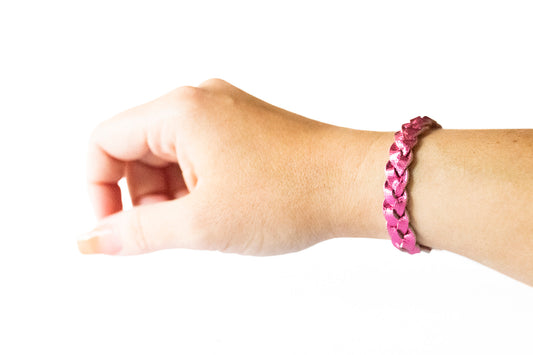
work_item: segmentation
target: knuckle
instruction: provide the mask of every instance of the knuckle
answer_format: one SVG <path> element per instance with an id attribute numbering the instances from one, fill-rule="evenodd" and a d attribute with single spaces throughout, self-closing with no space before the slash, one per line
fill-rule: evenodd
<path id="1" fill-rule="evenodd" d="M 204 88 L 211 88 L 220 87 L 228 85 L 229 84 L 225 81 L 219 78 L 210 78 L 210 79 L 203 81 L 199 86 L 199 87 Z"/>
<path id="2" fill-rule="evenodd" d="M 130 232 L 131 240 L 136 249 L 141 253 L 149 252 L 153 250 L 149 237 L 146 232 L 146 227 L 143 221 L 143 217 L 140 208 L 132 208 L 131 211 L 131 215 Z"/>
<path id="3" fill-rule="evenodd" d="M 92 131 L 90 134 L 89 139 L 89 144 L 99 145 L 100 137 L 102 134 L 102 132 L 105 132 L 107 123 L 107 121 L 100 121 Z"/>
<path id="4" fill-rule="evenodd" d="M 204 203 L 198 203 L 195 207 L 190 210 L 188 221 L 188 229 L 192 244 L 195 249 L 206 250 L 218 250 L 221 249 L 217 240 L 220 233 L 221 232 L 216 219 L 212 217 L 217 214 L 214 212 L 214 208 L 212 204 Z"/>
<path id="5" fill-rule="evenodd" d="M 192 240 L 191 241 L 195 249 L 206 250 L 211 250 L 216 249 L 214 245 L 213 240 L 212 234 L 210 230 L 211 225 L 206 217 L 206 213 L 199 210 L 191 211 L 188 228 L 189 230 L 189 234 Z"/>
<path id="6" fill-rule="evenodd" d="M 171 98 L 175 101 L 181 105 L 197 105 L 201 100 L 203 96 L 203 92 L 200 88 L 189 86 L 183 86 L 175 89 L 170 93 Z"/>

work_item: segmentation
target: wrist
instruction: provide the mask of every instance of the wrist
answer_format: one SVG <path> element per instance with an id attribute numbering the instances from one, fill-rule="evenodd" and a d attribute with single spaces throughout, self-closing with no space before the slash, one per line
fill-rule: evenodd
<path id="1" fill-rule="evenodd" d="M 388 150 L 394 138 L 394 132 L 385 132 L 358 130 L 333 126 L 331 132 L 331 145 L 329 151 L 331 161 L 335 162 L 335 173 L 330 175 L 337 179 L 334 183 L 333 194 L 331 201 L 332 226 L 331 237 L 363 237 L 385 239 L 389 238 L 382 212 L 383 198 L 384 168 L 388 158 Z"/>

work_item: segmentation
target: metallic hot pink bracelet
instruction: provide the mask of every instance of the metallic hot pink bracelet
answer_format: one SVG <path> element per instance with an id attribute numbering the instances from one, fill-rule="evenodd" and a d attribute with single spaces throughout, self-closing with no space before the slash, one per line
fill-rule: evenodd
<path id="1" fill-rule="evenodd" d="M 386 181 L 384 187 L 384 191 L 385 199 L 383 205 L 383 213 L 387 223 L 387 229 L 392 242 L 395 247 L 410 254 L 414 254 L 418 253 L 422 250 L 428 252 L 432 249 L 418 244 L 413 229 L 410 225 L 407 210 L 407 194 L 406 189 L 408 182 L 408 167 L 414 157 L 412 151 L 418 140 L 418 138 L 422 133 L 431 129 L 443 128 L 437 122 L 426 116 L 422 117 L 419 116 L 410 120 L 410 122 L 402 125 L 402 130 L 395 133 L 395 141 L 391 146 L 389 152 L 389 160 L 385 167 Z"/>

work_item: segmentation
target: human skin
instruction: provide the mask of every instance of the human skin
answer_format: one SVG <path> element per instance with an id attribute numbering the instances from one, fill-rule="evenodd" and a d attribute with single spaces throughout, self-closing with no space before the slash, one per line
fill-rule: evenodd
<path id="1" fill-rule="evenodd" d="M 211 79 L 196 87 L 180 87 L 153 101 L 121 113 L 97 126 L 89 142 L 87 166 L 89 193 L 99 222 L 94 230 L 83 235 L 78 241 L 80 252 L 87 254 L 131 255 L 171 248 L 190 248 L 262 256 L 295 252 L 331 238 L 350 237 L 389 238 L 382 212 L 384 169 L 395 132 L 379 132 L 348 129 L 309 119 L 266 103 L 219 79 Z M 532 286 L 533 281 L 533 209 L 529 206 L 533 193 L 533 179 L 527 168 L 533 165 L 533 130 L 461 130 L 437 129 L 423 135 L 414 150 L 415 157 L 410 169 L 408 210 L 412 226 L 420 244 L 435 249 L 447 250 L 467 257 Z M 118 181 L 125 176 L 134 208 L 123 211 Z"/>

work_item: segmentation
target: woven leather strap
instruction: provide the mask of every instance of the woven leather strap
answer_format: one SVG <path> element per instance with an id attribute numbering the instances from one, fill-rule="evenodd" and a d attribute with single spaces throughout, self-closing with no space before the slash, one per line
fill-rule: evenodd
<path id="1" fill-rule="evenodd" d="M 432 249 L 422 246 L 417 243 L 415 234 L 409 222 L 409 217 L 407 211 L 407 193 L 406 189 L 408 182 L 408 167 L 413 159 L 413 148 L 416 144 L 420 135 L 426 131 L 432 129 L 442 128 L 437 122 L 426 116 L 422 117 L 419 116 L 410 120 L 410 122 L 402 125 L 402 130 L 395 133 L 395 141 L 391 146 L 389 152 L 389 160 L 385 167 L 386 181 L 384 187 L 384 191 L 385 199 L 383 205 L 383 211 L 387 224 L 387 229 L 393 244 L 397 248 L 410 254 L 418 253 L 422 250 L 428 252 Z"/>

